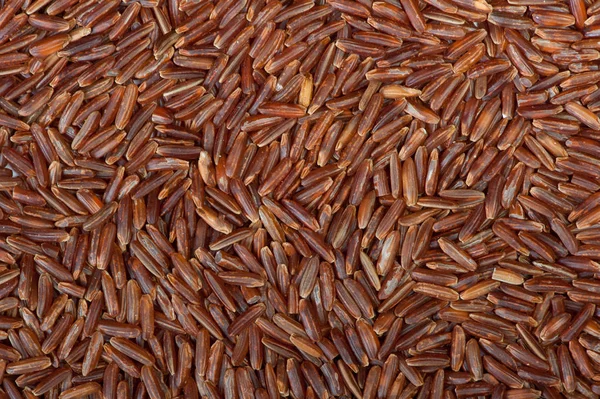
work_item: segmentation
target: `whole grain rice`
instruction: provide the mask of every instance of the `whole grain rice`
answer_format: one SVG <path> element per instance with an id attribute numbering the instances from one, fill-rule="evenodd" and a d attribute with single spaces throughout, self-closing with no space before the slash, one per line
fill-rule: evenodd
<path id="1" fill-rule="evenodd" d="M 108 0 L 0 0 L 0 396 L 14 399 L 41 396 L 48 398 L 346 398 L 597 398 L 600 394 L 600 282 L 600 191 L 599 4 L 581 0 L 385 0 Z"/>

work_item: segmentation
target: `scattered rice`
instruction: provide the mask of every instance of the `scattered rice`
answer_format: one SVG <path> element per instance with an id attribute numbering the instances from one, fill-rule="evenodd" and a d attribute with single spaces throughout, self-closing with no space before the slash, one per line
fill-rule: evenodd
<path id="1" fill-rule="evenodd" d="M 11 398 L 277 398 L 510 398 L 597 398 L 600 393 L 600 325 L 596 308 L 600 303 L 600 187 L 599 14 L 600 6 L 581 0 L 560 1 L 412 0 L 387 1 L 345 0 L 243 1 L 227 0 L 0 0 L 0 396 Z"/>

